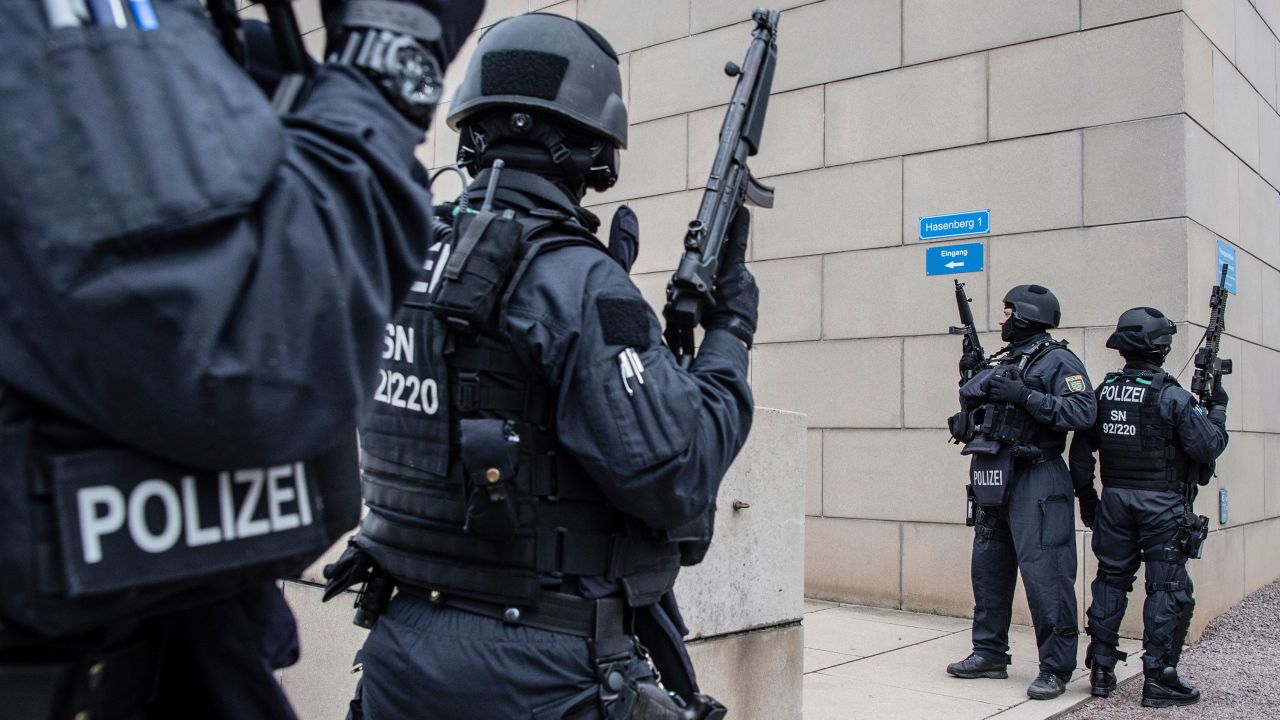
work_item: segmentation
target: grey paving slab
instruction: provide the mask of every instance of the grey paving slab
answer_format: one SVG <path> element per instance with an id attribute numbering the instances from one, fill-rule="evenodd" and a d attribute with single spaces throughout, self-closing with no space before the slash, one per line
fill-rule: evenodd
<path id="1" fill-rule="evenodd" d="M 1038 653 L 1033 628 L 1021 625 L 1012 625 L 1010 631 L 1010 652 L 1016 665 L 1028 665 L 1033 667 L 1038 665 Z M 964 658 L 972 650 L 971 635 L 966 629 L 929 642 L 928 651 L 939 651 L 943 657 L 950 658 L 941 663 L 944 668 L 947 663 Z M 1083 671 L 1084 652 L 1088 643 L 1088 637 L 1081 634 L 1077 652 L 1077 675 Z M 1141 650 L 1138 640 L 1122 639 L 1119 648 L 1125 652 L 1136 653 Z M 917 649 L 911 649 L 915 652 L 924 652 Z"/>
<path id="2" fill-rule="evenodd" d="M 805 634 L 804 647 L 865 657 L 878 654 L 937 638 L 946 634 L 945 631 L 891 624 L 865 619 L 852 609 L 840 607 L 808 615 L 804 618 Z"/>
<path id="3" fill-rule="evenodd" d="M 804 602 L 803 610 L 805 614 L 831 609 L 839 606 L 838 603 L 831 602 L 806 598 Z"/>
<path id="4" fill-rule="evenodd" d="M 925 613 L 917 613 L 863 606 L 841 606 L 842 611 L 864 620 L 948 632 L 966 631 L 972 626 L 969 619 Z"/>
<path id="5" fill-rule="evenodd" d="M 1077 669 L 1065 695 L 1052 701 L 1030 701 L 1025 690 L 1039 672 L 1034 632 L 1030 627 L 1015 625 L 1010 628 L 1011 653 L 1015 656 L 1007 679 L 962 680 L 945 674 L 946 665 L 967 655 L 971 648 L 968 619 L 806 600 L 804 667 L 805 720 L 858 717 L 919 718 L 997 718 L 1016 720 L 1050 718 L 1089 699 L 1088 674 L 1082 665 L 1087 638 L 1081 638 Z M 1141 662 L 1133 661 L 1118 665 L 1117 673 L 1121 681 L 1141 672 Z M 1120 648 L 1136 657 L 1141 648 L 1137 640 L 1123 639 Z"/>
<path id="6" fill-rule="evenodd" d="M 1052 700 L 1038 701 L 1027 699 L 1017 705 L 1002 711 L 992 717 L 999 720 L 1044 720 L 1055 717 L 1064 712 L 1091 699 L 1088 677 L 1077 678 L 1068 684 L 1066 692 L 1061 696 Z M 1135 671 L 1123 671 L 1123 666 L 1119 666 L 1116 671 L 1120 681 L 1127 680 Z"/>
<path id="7" fill-rule="evenodd" d="M 976 720 L 989 717 L 1006 708 L 1001 706 L 869 682 L 850 683 L 847 679 L 835 677 L 821 673 L 812 673 L 804 677 L 804 720 L 846 720 L 850 718 L 911 718 L 915 720 Z"/>
<path id="8" fill-rule="evenodd" d="M 1026 688 L 1035 678 L 1039 667 L 1033 663 L 1014 663 L 1009 669 L 1009 679 L 959 679 L 948 675 L 945 670 L 947 664 L 963 658 L 968 654 L 967 639 L 959 652 L 952 648 L 953 643 L 934 641 L 827 669 L 824 674 L 845 678 L 852 684 L 872 683 L 911 689 L 968 701 L 976 701 L 1007 707 L 1011 707 L 1027 699 Z"/>
<path id="9" fill-rule="evenodd" d="M 806 674 L 823 670 L 855 661 L 861 658 L 857 656 L 812 648 L 803 648 L 803 672 Z"/>

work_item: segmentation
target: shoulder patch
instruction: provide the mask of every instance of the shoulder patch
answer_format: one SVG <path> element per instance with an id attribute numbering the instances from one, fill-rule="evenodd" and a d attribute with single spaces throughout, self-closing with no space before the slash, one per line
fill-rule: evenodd
<path id="1" fill-rule="evenodd" d="M 1087 386 L 1082 375 L 1077 374 L 1075 375 L 1067 376 L 1064 380 L 1066 386 L 1070 392 L 1083 392 Z"/>
<path id="2" fill-rule="evenodd" d="M 597 313 L 604 341 L 608 345 L 643 348 L 649 344 L 649 329 L 648 306 L 644 301 L 632 298 L 600 297 L 597 301 Z"/>

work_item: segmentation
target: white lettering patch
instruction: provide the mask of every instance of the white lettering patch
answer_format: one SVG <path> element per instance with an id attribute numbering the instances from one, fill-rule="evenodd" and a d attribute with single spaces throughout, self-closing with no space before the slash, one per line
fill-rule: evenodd
<path id="1" fill-rule="evenodd" d="M 975 470 L 971 472 L 972 478 L 972 484 L 976 486 L 993 486 L 998 487 L 1004 485 L 1003 470 Z"/>
<path id="2" fill-rule="evenodd" d="M 1100 399 L 1118 402 L 1141 403 L 1145 396 L 1146 388 L 1128 386 L 1106 385 L 1100 390 Z"/>
<path id="3" fill-rule="evenodd" d="M 217 472 L 192 472 L 130 453 L 104 453 L 57 463 L 49 479 L 54 490 L 57 530 L 61 543 L 64 576 L 68 593 L 74 597 L 176 581 L 317 552 L 328 544 L 324 523 L 314 511 L 310 466 L 301 462 Z"/>
<path id="4" fill-rule="evenodd" d="M 126 497 L 120 489 L 107 485 L 85 487 L 76 491 L 83 561 L 89 565 L 104 561 L 102 542 L 104 538 L 126 528 L 133 545 L 148 554 L 164 553 L 177 546 L 197 547 L 284 531 L 313 524 L 304 466 L 300 462 L 263 469 L 249 469 L 219 473 L 216 511 L 201 512 L 196 479 L 190 476 L 181 478 L 177 486 L 166 479 L 148 479 L 135 486 Z M 222 518 L 222 524 L 200 522 L 202 516 Z M 240 486 L 240 492 L 233 492 L 233 485 Z"/>

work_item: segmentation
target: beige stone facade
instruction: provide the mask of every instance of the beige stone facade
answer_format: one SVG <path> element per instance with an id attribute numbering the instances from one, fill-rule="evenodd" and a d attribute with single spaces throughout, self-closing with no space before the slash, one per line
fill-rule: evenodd
<path id="1" fill-rule="evenodd" d="M 1170 365 L 1181 367 L 1205 321 L 1219 237 L 1238 249 L 1239 294 L 1231 297 L 1224 353 L 1238 364 L 1229 380 L 1231 442 L 1216 479 L 1200 493 L 1199 510 L 1214 520 L 1204 559 L 1191 564 L 1199 599 L 1197 627 L 1280 573 L 1280 369 L 1280 89 L 1277 85 L 1279 0 L 782 0 L 779 66 L 762 150 L 752 168 L 778 191 L 776 209 L 755 212 L 750 258 L 762 290 L 761 326 L 751 362 L 758 404 L 807 413 L 806 587 L 814 597 L 963 615 L 973 610 L 968 578 L 970 531 L 963 526 L 964 463 L 943 428 L 953 408 L 959 340 L 944 333 L 956 321 L 950 277 L 925 277 L 919 216 L 990 208 L 985 272 L 965 275 L 980 329 L 994 332 L 1002 293 L 1013 284 L 1036 282 L 1052 288 L 1062 300 L 1064 336 L 1097 380 L 1120 359 L 1103 346 L 1111 323 L 1128 306 L 1159 306 L 1181 326 Z M 635 279 L 656 307 L 678 256 L 684 225 L 693 215 L 732 82 L 720 69 L 745 51 L 752 0 L 490 0 L 483 23 L 535 8 L 577 17 L 601 29 L 618 48 L 633 125 L 618 187 L 588 199 L 605 220 L 625 200 L 640 216 L 643 241 Z M 457 138 L 440 123 L 419 156 L 432 166 L 452 162 Z M 1079 593 L 1083 612 L 1094 565 L 1082 527 Z M 1229 491 L 1230 521 L 1218 523 L 1218 490 Z M 469 43 L 448 78 L 454 88 L 475 43 Z M 304 27 L 318 26 L 315 12 L 303 10 Z"/>

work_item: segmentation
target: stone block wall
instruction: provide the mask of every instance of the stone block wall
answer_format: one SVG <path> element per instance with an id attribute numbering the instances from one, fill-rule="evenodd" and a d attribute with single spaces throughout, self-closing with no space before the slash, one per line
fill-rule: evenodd
<path id="1" fill-rule="evenodd" d="M 950 277 L 926 277 L 916 222 L 921 215 L 991 209 L 985 273 L 959 276 L 968 284 L 980 330 L 994 332 L 1006 288 L 1033 281 L 1052 288 L 1063 301 L 1064 336 L 1098 380 L 1121 360 L 1103 346 L 1112 322 L 1128 306 L 1156 305 L 1180 324 L 1171 366 L 1182 367 L 1204 325 L 1218 238 L 1238 248 L 1240 294 L 1231 297 L 1225 352 L 1239 367 L 1228 380 L 1232 441 L 1217 478 L 1201 492 L 1200 511 L 1214 519 L 1205 558 L 1191 565 L 1199 597 L 1198 626 L 1280 572 L 1280 382 L 1280 295 L 1280 1 L 1262 0 L 782 0 L 779 66 L 762 150 L 752 168 L 778 191 L 775 209 L 755 212 L 750 257 L 762 291 L 761 325 L 751 362 L 758 403 L 808 414 L 806 583 L 809 594 L 824 598 L 966 615 L 973 609 L 967 575 L 970 532 L 963 525 L 964 463 L 946 439 L 944 419 L 952 412 L 959 342 L 944 332 L 955 320 Z M 678 256 L 684 226 L 693 215 L 732 81 L 720 69 L 745 52 L 753 0 L 490 0 L 482 25 L 531 8 L 577 17 L 599 27 L 619 50 L 632 127 L 618 187 L 587 199 L 606 223 L 622 201 L 639 213 L 643 243 L 634 278 L 656 307 Z M 457 137 L 440 122 L 418 155 L 431 166 L 453 161 Z M 1080 604 L 1095 566 L 1081 527 Z M 1229 491 L 1231 518 L 1218 523 L 1219 489 Z M 449 74 L 450 93 L 473 49 L 473 40 Z M 436 191 L 446 198 L 458 189 L 446 177 Z"/>

